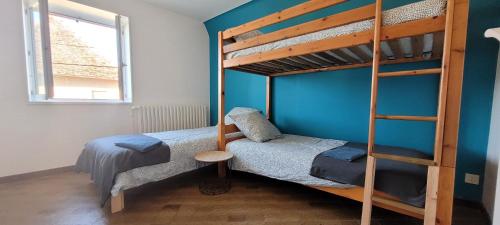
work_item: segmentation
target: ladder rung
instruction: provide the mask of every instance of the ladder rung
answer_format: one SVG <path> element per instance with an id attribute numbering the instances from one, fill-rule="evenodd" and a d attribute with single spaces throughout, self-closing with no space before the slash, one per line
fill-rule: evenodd
<path id="1" fill-rule="evenodd" d="M 425 214 L 425 210 L 426 209 L 417 207 L 407 204 L 403 203 L 399 201 L 385 198 L 377 196 L 373 195 L 375 196 L 372 196 L 372 200 L 376 203 L 378 203 L 396 208 L 411 212 L 415 214 L 424 216 Z"/>
<path id="2" fill-rule="evenodd" d="M 378 153 L 373 153 L 370 155 L 378 159 L 385 159 L 402 162 L 412 164 L 428 166 L 433 166 L 438 165 L 432 160 L 425 159 L 419 158 L 411 157 L 395 155 L 390 154 Z"/>
<path id="3" fill-rule="evenodd" d="M 413 70 L 404 71 L 388 72 L 382 72 L 377 75 L 380 77 L 386 77 L 405 76 L 413 76 L 424 75 L 441 74 L 442 70 L 441 68 L 435 68 L 431 69 Z"/>
<path id="4" fill-rule="evenodd" d="M 437 121 L 437 117 L 433 116 L 405 116 L 387 115 L 376 115 L 376 119 L 396 120 L 402 120 L 421 121 L 429 121 L 433 122 Z"/>

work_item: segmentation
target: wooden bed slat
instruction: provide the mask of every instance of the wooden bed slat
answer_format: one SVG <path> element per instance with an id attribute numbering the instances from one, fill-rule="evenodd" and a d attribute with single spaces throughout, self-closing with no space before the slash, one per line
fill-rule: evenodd
<path id="1" fill-rule="evenodd" d="M 273 61 L 274 62 L 276 62 L 284 64 L 291 66 L 299 67 L 301 69 L 308 69 L 312 68 L 311 66 L 297 62 L 287 58 L 283 58 L 285 59 L 281 59 Z"/>
<path id="2" fill-rule="evenodd" d="M 346 63 L 342 61 L 331 55 L 326 52 L 318 52 L 320 53 L 316 53 L 320 56 L 326 59 L 327 59 L 332 62 L 336 65 L 341 65 Z"/>
<path id="3" fill-rule="evenodd" d="M 357 46 L 349 48 L 350 52 L 351 51 L 357 56 L 364 61 L 363 62 L 363 63 L 370 62 L 372 60 L 371 56 L 369 56 Z"/>
<path id="4" fill-rule="evenodd" d="M 223 39 L 227 39 L 241 34 L 268 26 L 274 24 L 302 15 L 335 5 L 345 2 L 347 0 L 312 0 L 284 10 L 270 15 L 247 23 L 227 30 L 223 32 Z"/>
<path id="5" fill-rule="evenodd" d="M 301 44 L 279 49 L 231 59 L 224 60 L 224 64 L 225 68 L 229 68 L 242 65 L 267 61 L 294 56 L 298 56 L 308 54 L 346 47 L 350 47 L 369 43 L 373 36 L 373 30 L 340 36 L 323 40 Z M 444 29 L 445 21 L 444 15 L 439 17 L 430 18 L 384 27 L 382 29 L 382 40 L 387 40 L 419 35 L 441 31 Z M 412 27 L 412 29 L 408 29 L 408 27 Z"/>
<path id="6" fill-rule="evenodd" d="M 390 72 L 382 72 L 377 75 L 380 77 L 385 77 L 404 76 L 408 76 L 427 75 L 440 75 L 442 71 L 442 68 L 433 68 L 435 69 L 431 69 L 413 70 L 404 71 Z"/>
<path id="7" fill-rule="evenodd" d="M 259 74 L 271 74 L 275 72 L 274 70 L 270 70 L 264 69 L 260 67 L 255 64 L 251 64 L 253 65 L 246 65 L 241 68 L 252 71 L 256 71 Z"/>
<path id="8" fill-rule="evenodd" d="M 373 18 L 375 7 L 373 4 L 367 6 L 326 17 L 302 24 L 262 35 L 249 39 L 224 46 L 224 53 L 227 53 L 248 48 L 273 42 L 281 40 L 311 33 L 340 26 L 365 20 Z"/>
<path id="9" fill-rule="evenodd" d="M 234 70 L 242 72 L 250 73 L 260 75 L 266 75 L 268 74 L 262 71 L 255 70 L 244 67 L 246 66 L 241 66 L 239 67 L 231 68 L 231 70 Z"/>
<path id="10" fill-rule="evenodd" d="M 424 159 L 411 157 L 395 155 L 380 153 L 372 153 L 371 155 L 376 158 L 379 159 L 385 159 L 395 161 L 404 162 L 404 163 L 420 165 L 427 166 L 434 166 L 437 164 L 432 160 Z"/>
<path id="11" fill-rule="evenodd" d="M 310 73 L 319 72 L 332 71 L 350 69 L 355 68 L 370 67 L 372 66 L 372 62 L 367 62 L 369 63 L 364 63 L 348 65 L 344 65 L 336 66 L 321 68 L 310 69 L 298 71 L 292 71 L 274 74 L 270 74 L 270 76 L 281 76 L 294 75 L 304 73 Z M 388 60 L 382 61 L 381 60 L 380 65 L 386 65 L 404 63 L 414 62 L 431 61 L 440 59 L 438 58 L 430 58 L 418 57 L 416 58 L 405 58 L 393 60 Z"/>
<path id="12" fill-rule="evenodd" d="M 335 65 L 332 63 L 327 61 L 312 54 L 308 54 L 306 55 L 302 55 L 302 57 L 303 57 L 322 66 L 323 67 Z"/>
<path id="13" fill-rule="evenodd" d="M 404 56 L 401 49 L 399 42 L 399 40 L 389 40 L 388 43 L 393 53 L 395 58 L 398 59 L 404 58 Z"/>
<path id="14" fill-rule="evenodd" d="M 331 51 L 340 57 L 346 60 L 348 64 L 354 64 L 359 63 L 359 61 L 352 57 L 347 54 L 340 49 L 335 50 Z"/>
<path id="15" fill-rule="evenodd" d="M 412 47 L 413 55 L 414 57 L 418 57 L 422 56 L 424 43 L 424 37 L 421 35 L 419 36 L 412 37 Z"/>
<path id="16" fill-rule="evenodd" d="M 436 32 L 438 33 L 434 33 L 433 41 L 432 56 L 435 57 L 442 57 L 443 53 L 444 35 L 444 33 L 442 32 Z"/>
<path id="17" fill-rule="evenodd" d="M 374 203 L 379 203 L 397 208 L 403 209 L 407 211 L 409 211 L 415 214 L 422 215 L 423 217 L 424 213 L 424 209 L 413 206 L 397 201 L 377 196 L 373 196 L 373 199 Z"/>
<path id="18" fill-rule="evenodd" d="M 433 122 L 437 121 L 437 117 L 433 116 L 406 116 L 388 115 L 376 115 L 376 119 L 393 120 L 399 120 L 418 121 L 424 121 Z"/>
<path id="19" fill-rule="evenodd" d="M 296 60 L 291 57 L 290 58 L 286 58 L 277 60 L 283 63 L 291 64 L 301 68 L 304 70 L 315 68 L 307 64 L 300 62 Z"/>
<path id="20" fill-rule="evenodd" d="M 301 63 L 309 66 L 313 68 L 322 68 L 321 65 L 314 63 L 310 62 L 299 57 L 289 57 L 295 61 L 297 61 Z"/>
<path id="21" fill-rule="evenodd" d="M 262 63 L 258 63 L 249 65 L 247 66 L 252 66 L 260 70 L 265 71 L 271 73 L 272 73 L 283 71 L 287 71 L 285 70 L 271 66 L 267 64 L 265 63 L 267 62 L 260 62 Z"/>
<path id="22" fill-rule="evenodd" d="M 283 70 L 288 71 L 299 70 L 303 69 L 303 67 L 299 67 L 296 65 L 292 65 L 278 61 L 279 60 L 273 60 L 275 61 L 271 61 L 265 62 L 265 63 L 273 65 L 276 67 L 281 68 Z"/>
<path id="23" fill-rule="evenodd" d="M 274 61 L 265 61 L 267 62 L 263 62 L 256 64 L 259 65 L 264 66 L 268 68 L 271 68 L 272 70 L 283 71 L 288 71 L 292 69 L 290 68 L 288 68 L 282 65 L 280 65 L 272 62 L 276 62 Z"/>

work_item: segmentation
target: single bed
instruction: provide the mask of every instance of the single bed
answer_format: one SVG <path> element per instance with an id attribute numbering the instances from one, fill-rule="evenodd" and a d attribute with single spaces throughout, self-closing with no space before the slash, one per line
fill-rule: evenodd
<path id="1" fill-rule="evenodd" d="M 284 134 L 279 138 L 263 143 L 254 142 L 247 138 L 240 139 L 226 144 L 226 150 L 234 154 L 232 169 L 265 176 L 276 179 L 297 183 L 308 186 L 325 188 L 348 189 L 364 186 L 366 162 L 366 155 L 353 161 L 340 160 L 328 156 L 324 153 L 338 151 L 347 147 L 349 151 L 358 150 L 366 152 L 367 144 L 362 144 L 330 139 L 325 139 L 288 134 Z M 378 178 L 374 188 L 418 208 L 424 207 L 425 202 L 427 167 L 386 160 L 381 160 L 377 165 Z M 376 145 L 376 152 L 424 158 L 430 157 L 413 149 Z"/>
<path id="2" fill-rule="evenodd" d="M 196 162 L 193 156 L 200 151 L 213 150 L 217 149 L 217 131 L 216 127 L 208 127 L 203 128 L 180 130 L 151 133 L 144 134 L 161 140 L 170 147 L 170 162 L 158 164 L 157 165 L 141 167 L 120 173 L 116 176 L 114 184 L 111 191 L 112 196 L 116 196 L 122 191 L 143 185 L 147 183 L 159 181 L 183 173 L 197 169 Z"/>
<path id="3" fill-rule="evenodd" d="M 310 175 L 309 174 L 313 160 L 319 154 L 324 151 L 344 145 L 347 142 L 328 139 L 324 139 L 287 134 L 283 134 L 281 138 L 262 143 L 255 142 L 245 138 L 227 143 L 226 150 L 234 154 L 232 169 L 265 176 L 272 178 L 301 184 L 305 185 L 341 188 L 349 188 L 354 186 L 317 178 Z"/>
<path id="4" fill-rule="evenodd" d="M 161 140 L 163 147 L 157 151 L 156 149 L 143 156 L 134 151 L 115 146 L 118 140 L 122 140 L 122 136 L 131 136 L 122 135 L 99 138 L 91 141 L 87 143 L 78 160 L 76 166 L 76 171 L 85 172 L 91 174 L 91 178 L 94 182 L 100 195 L 102 206 L 111 195 L 111 208 L 113 213 L 122 210 L 124 206 L 123 195 L 123 191 L 140 186 L 147 183 L 159 181 L 176 175 L 194 170 L 198 168 L 194 157 L 197 152 L 217 149 L 217 131 L 216 127 L 206 127 L 204 128 L 189 129 L 149 133 L 144 133 L 144 135 Z M 229 138 L 238 136 L 241 134 L 235 133 L 227 136 Z M 168 159 L 164 159 L 165 155 L 162 151 L 167 151 Z"/>

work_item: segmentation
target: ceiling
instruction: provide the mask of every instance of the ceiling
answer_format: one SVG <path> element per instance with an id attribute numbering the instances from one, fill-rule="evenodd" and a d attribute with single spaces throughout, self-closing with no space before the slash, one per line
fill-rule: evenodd
<path id="1" fill-rule="evenodd" d="M 251 1 L 249 0 L 142 0 L 162 7 L 163 7 L 172 11 L 192 17 L 197 19 L 203 22 L 208 20 L 230 10 Z"/>

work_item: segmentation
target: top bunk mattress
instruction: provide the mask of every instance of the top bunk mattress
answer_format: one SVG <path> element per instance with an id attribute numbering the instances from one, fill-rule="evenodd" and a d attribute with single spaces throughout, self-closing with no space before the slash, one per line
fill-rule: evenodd
<path id="1" fill-rule="evenodd" d="M 311 176 L 310 171 L 313 160 L 319 153 L 347 144 L 343 141 L 285 134 L 280 138 L 262 143 L 258 143 L 245 138 L 228 143 L 226 149 L 234 154 L 232 169 L 265 176 L 272 178 L 301 184 L 305 185 L 335 187 L 338 188 L 350 188 L 354 185 L 343 184 Z"/>
<path id="2" fill-rule="evenodd" d="M 374 25 L 374 19 L 372 19 L 329 29 L 291 38 L 286 39 L 258 46 L 232 52 L 226 55 L 226 59 L 230 59 L 278 49 L 296 45 L 325 39 L 364 31 L 373 29 Z M 444 15 L 446 8 L 446 4 L 447 0 L 424 0 L 422 1 L 387 10 L 383 12 L 383 25 L 393 25 L 412 21 L 427 18 Z M 425 44 L 423 52 L 428 52 L 432 50 L 432 44 L 425 49 L 428 44 Z M 384 52 L 388 51 L 383 43 L 382 48 Z M 362 51 L 372 51 L 367 48 Z"/>

